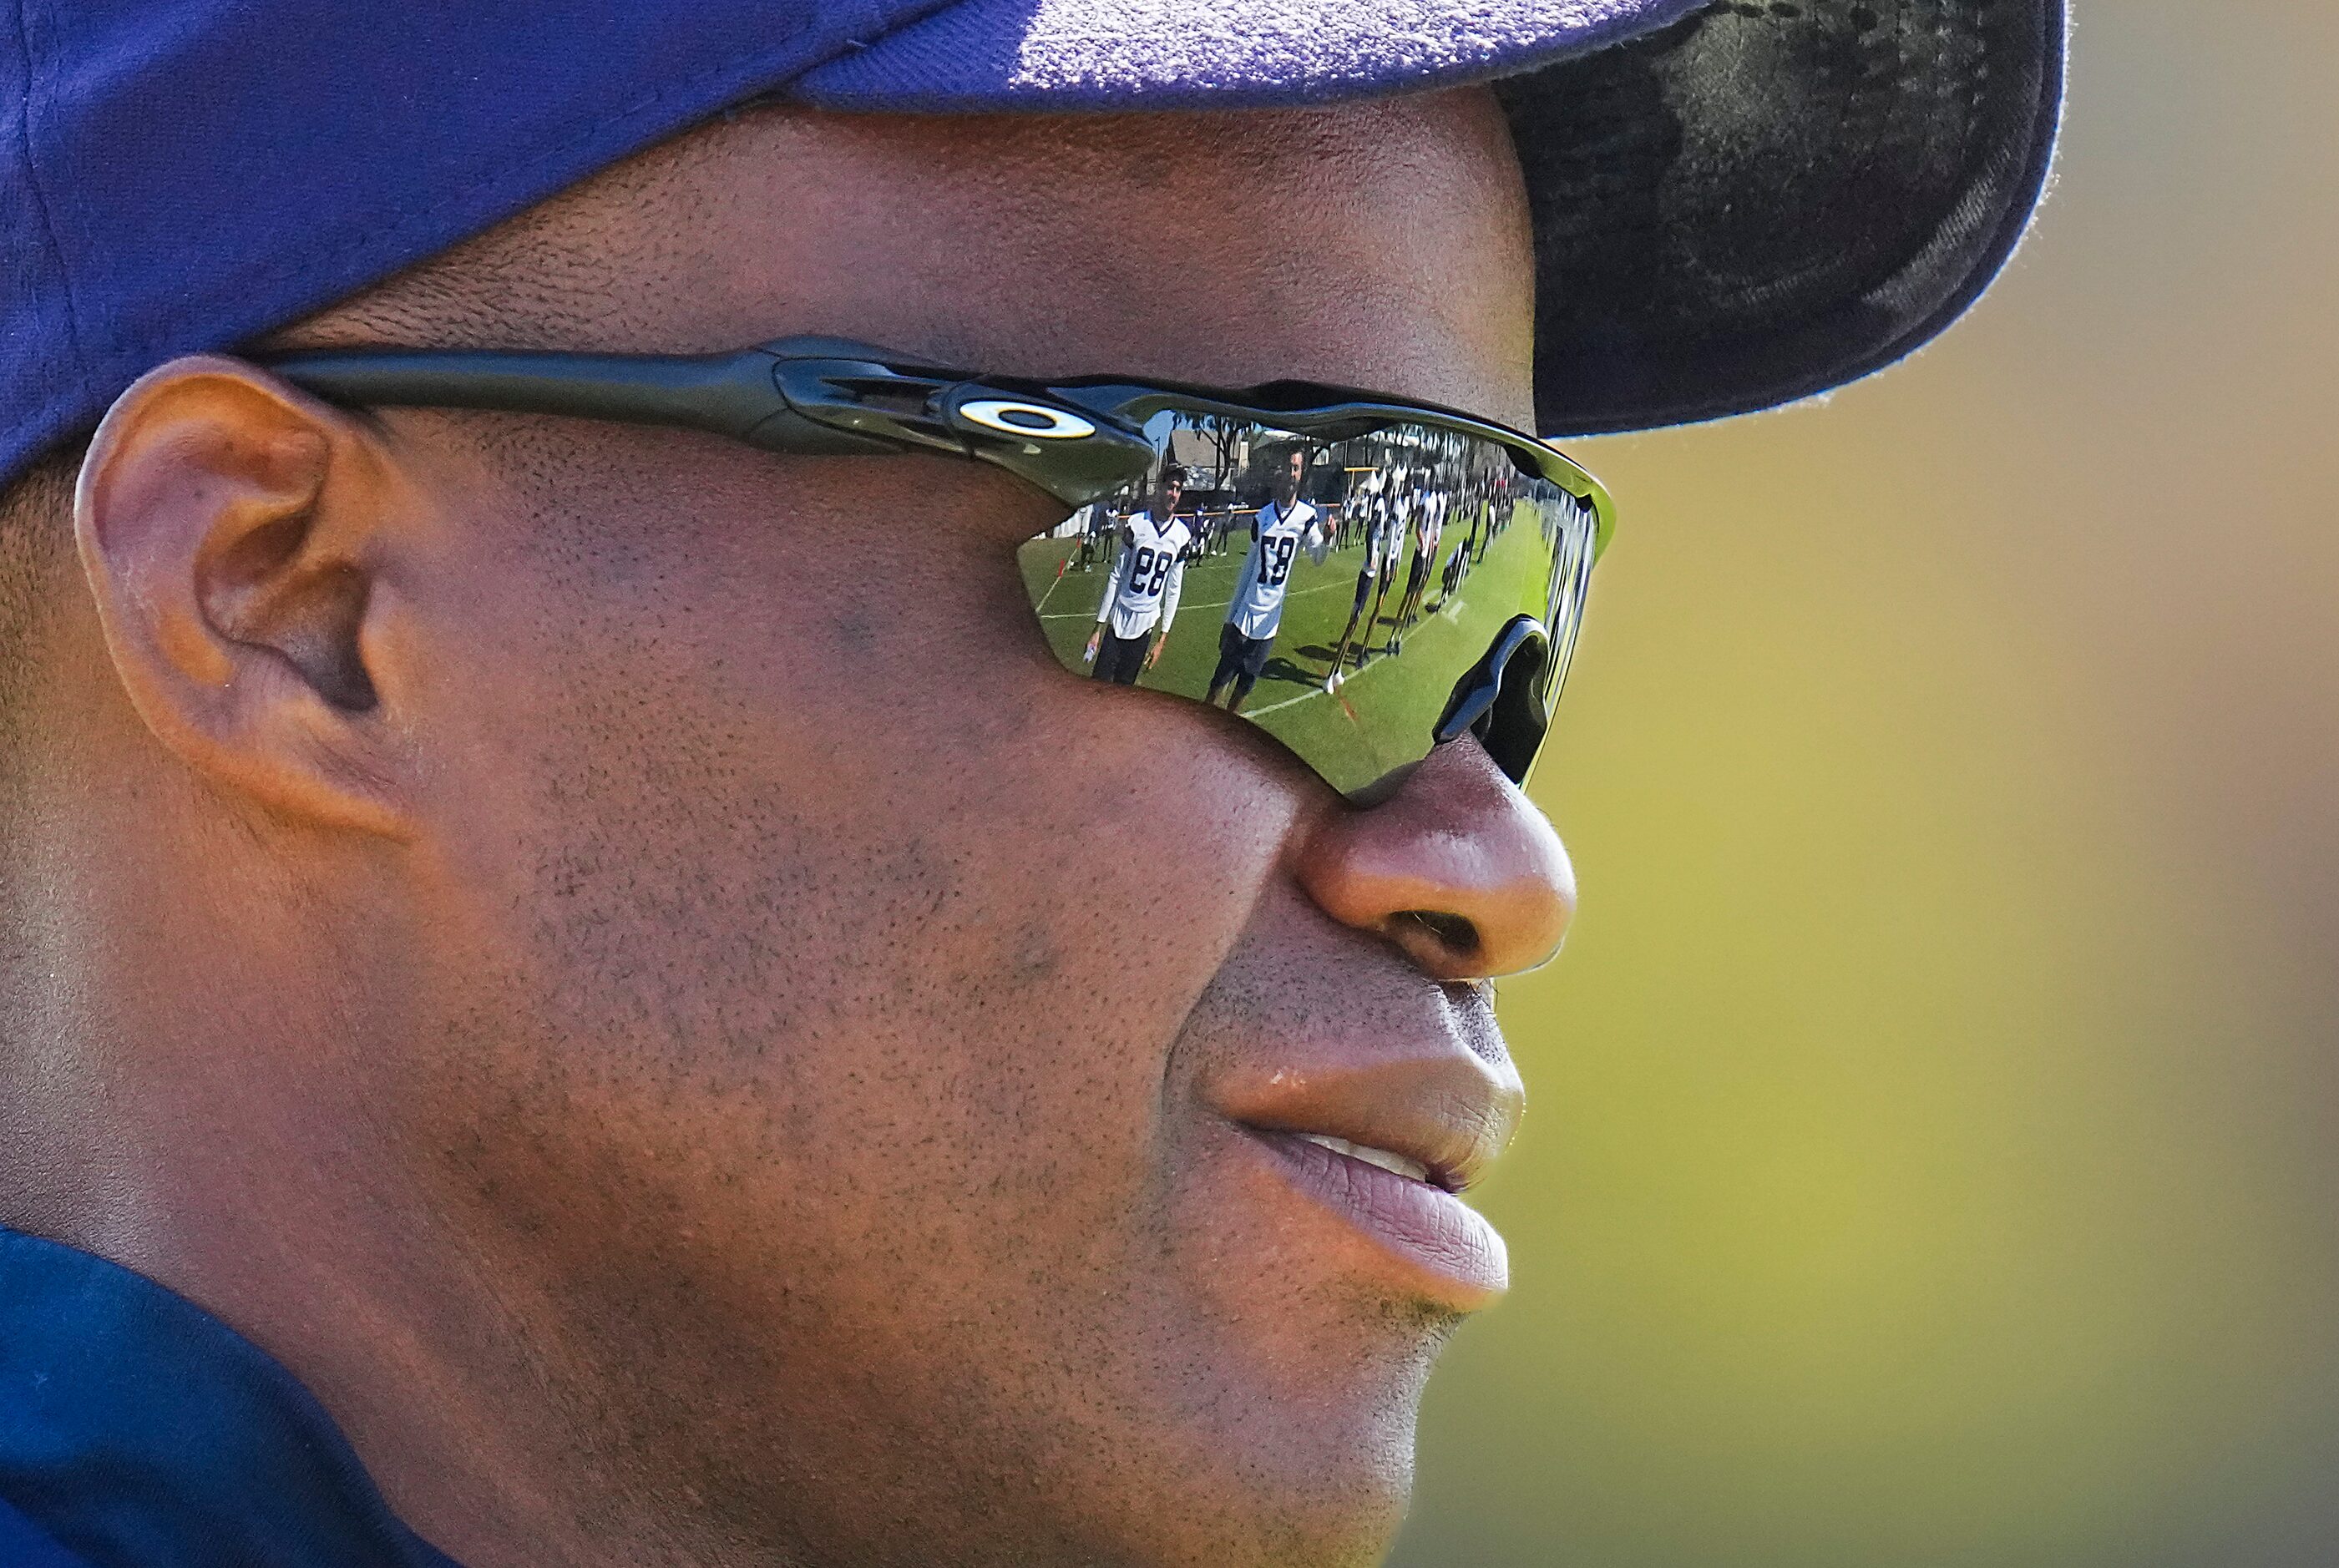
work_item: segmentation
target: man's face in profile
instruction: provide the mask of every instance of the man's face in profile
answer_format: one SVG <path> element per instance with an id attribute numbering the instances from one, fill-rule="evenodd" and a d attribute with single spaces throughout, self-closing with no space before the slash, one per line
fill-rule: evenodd
<path id="1" fill-rule="evenodd" d="M 1418 1393 L 1438 1344 L 1505 1284 L 1502 1243 L 1455 1198 L 1508 1139 L 1521 1095 L 1480 981 L 1549 955 L 1573 899 L 1551 831 L 1466 737 L 1357 806 L 1230 715 L 1065 676 L 1034 626 L 1012 553 L 1065 510 L 1005 475 L 941 459 L 780 459 L 708 437 L 545 419 L 393 410 L 383 439 L 425 516 L 382 577 L 403 618 L 380 700 L 416 766 L 405 845 L 324 886 L 357 885 L 400 1050 L 373 1053 L 367 1101 L 470 1298 L 493 1302 L 495 1348 L 544 1392 L 538 1437 L 636 1484 L 573 1504 L 614 1528 L 684 1499 L 693 1543 L 793 1542 L 805 1563 L 1317 1563 L 1373 1561 L 1403 1509 Z M 309 340 L 708 350 L 801 331 L 856 336 L 1012 375 L 1115 371 L 1237 386 L 1293 377 L 1382 390 L 1528 423 L 1532 258 L 1509 135 L 1490 96 L 1475 91 L 1316 113 L 943 121 L 756 112 L 667 144 L 308 330 Z M 518 331 L 496 280 L 518 276 L 539 309 Z M 1186 216 L 1173 245 L 1144 217 L 1167 204 Z M 1287 503 L 1304 477 L 1297 451 L 1273 471 Z M 385 1474 L 394 1505 L 424 1484 Z"/>

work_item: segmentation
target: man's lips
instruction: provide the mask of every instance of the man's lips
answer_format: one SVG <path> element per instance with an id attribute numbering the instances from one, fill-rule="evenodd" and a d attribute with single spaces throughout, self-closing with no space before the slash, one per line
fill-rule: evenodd
<path id="1" fill-rule="evenodd" d="M 1337 1053 L 1348 1058 L 1230 1072 L 1215 1079 L 1209 1090 L 1212 1108 L 1241 1127 L 1295 1188 L 1377 1244 L 1378 1269 L 1401 1288 L 1464 1310 L 1484 1305 L 1507 1284 L 1506 1251 L 1493 1227 L 1456 1195 L 1481 1177 L 1515 1131 L 1522 1100 L 1515 1074 L 1466 1052 L 1443 1050 L 1390 1058 L 1373 1053 Z"/>
<path id="2" fill-rule="evenodd" d="M 1282 1134 L 1297 1138 L 1416 1182 L 1437 1186 L 1442 1190 L 1453 1190 L 1443 1178 L 1417 1160 L 1389 1151 L 1357 1144 L 1346 1139 L 1316 1133 Z"/>
<path id="3" fill-rule="evenodd" d="M 1381 1267 L 1375 1269 L 1402 1291 L 1463 1312 L 1486 1306 L 1507 1287 L 1507 1251 L 1500 1235 L 1487 1220 L 1447 1189 L 1394 1172 L 1378 1164 L 1337 1151 L 1307 1136 L 1252 1129 L 1253 1139 L 1268 1148 L 1295 1188 L 1376 1242 Z"/>
<path id="4" fill-rule="evenodd" d="M 1524 1099 L 1515 1072 L 1456 1047 L 1396 1055 L 1369 1051 L 1288 1051 L 1276 1066 L 1248 1066 L 1215 1074 L 1206 1090 L 1211 1107 L 1230 1119 L 1256 1130 L 1320 1136 L 1399 1157 L 1422 1168 L 1429 1183 L 1448 1191 L 1461 1191 L 1478 1180 L 1515 1132 Z"/>

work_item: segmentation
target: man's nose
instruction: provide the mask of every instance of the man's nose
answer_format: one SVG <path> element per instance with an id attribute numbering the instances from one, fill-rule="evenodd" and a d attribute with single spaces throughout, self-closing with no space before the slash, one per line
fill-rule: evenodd
<path id="1" fill-rule="evenodd" d="M 1573 868 L 1553 826 L 1493 762 L 1473 736 L 1438 746 L 1390 793 L 1367 807 L 1339 809 L 1324 818 L 1303 843 L 1298 876 L 1318 906 L 1344 923 L 1387 937 L 1439 980 L 1472 980 L 1514 973 L 1538 966 L 1557 952 L 1575 907 Z"/>

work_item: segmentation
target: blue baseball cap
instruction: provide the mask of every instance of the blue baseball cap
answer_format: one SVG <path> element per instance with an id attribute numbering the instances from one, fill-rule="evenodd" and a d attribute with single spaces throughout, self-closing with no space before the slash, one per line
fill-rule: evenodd
<path id="1" fill-rule="evenodd" d="M 1925 342 L 1972 303 L 2014 248 L 2043 189 L 2062 99 L 2063 0 L 415 0 L 321 5 L 291 0 L 0 0 L 0 485 L 53 444 L 84 434 L 138 374 L 182 352 L 233 350 L 479 232 L 639 149 L 753 97 L 889 112 L 1163 110 L 1318 104 L 1491 80 L 1510 118 L 1525 175 L 1536 236 L 1539 427 L 1545 435 L 1599 433 L 1714 418 L 1791 401 L 1868 373 Z"/>

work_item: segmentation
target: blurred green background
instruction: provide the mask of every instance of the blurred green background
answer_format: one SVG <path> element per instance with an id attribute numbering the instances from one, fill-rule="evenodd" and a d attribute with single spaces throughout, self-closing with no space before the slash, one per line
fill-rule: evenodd
<path id="1" fill-rule="evenodd" d="M 1980 312 L 1920 360 L 1818 406 L 1722 427 L 1583 446 L 1625 509 L 1537 791 L 1575 853 L 1584 902 L 1566 955 L 1502 1002 L 1532 1094 L 1525 1133 L 1483 1197 L 1513 1244 L 1513 1297 L 1461 1335 L 1432 1389 L 1403 1566 L 2218 1565 L 2339 1564 L 2339 459 L 2327 425 L 2339 412 L 2339 12 L 2333 0 L 2081 0 L 2069 129 L 2058 187 L 2035 237 Z"/>

